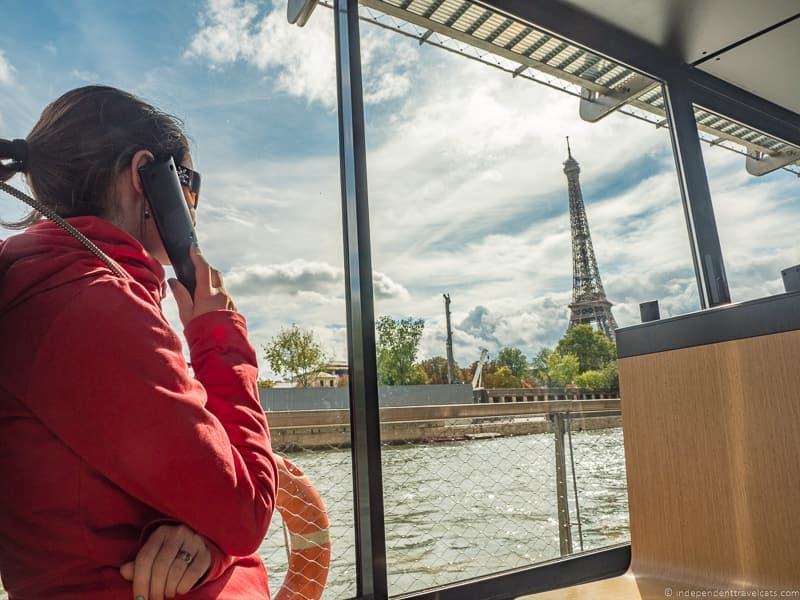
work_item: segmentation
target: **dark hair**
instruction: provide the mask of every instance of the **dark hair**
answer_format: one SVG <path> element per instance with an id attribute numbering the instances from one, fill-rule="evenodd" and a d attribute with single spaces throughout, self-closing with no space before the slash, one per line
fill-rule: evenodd
<path id="1" fill-rule="evenodd" d="M 116 208 L 111 200 L 117 175 L 129 168 L 132 157 L 139 150 L 149 150 L 158 158 L 174 157 L 176 163 L 182 162 L 190 150 L 181 119 L 162 112 L 134 95 L 109 86 L 86 86 L 69 91 L 47 106 L 27 137 L 26 180 L 36 200 L 52 208 L 60 217 L 87 216 L 113 217 Z M 12 229 L 22 229 L 40 220 L 43 215 L 34 210 L 21 220 L 12 222 L 0 221 L 0 225 Z M 13 166 L 0 164 L 0 181 L 8 181 L 17 171 Z"/>

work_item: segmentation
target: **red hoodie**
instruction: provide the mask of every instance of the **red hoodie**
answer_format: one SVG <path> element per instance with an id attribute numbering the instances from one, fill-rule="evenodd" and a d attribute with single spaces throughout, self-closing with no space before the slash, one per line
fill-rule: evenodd
<path id="1" fill-rule="evenodd" d="M 131 274 L 133 280 L 120 278 L 58 225 L 45 220 L 0 243 L 0 486 L 0 576 L 11 600 L 43 599 L 131 600 L 133 584 L 121 577 L 119 566 L 133 559 L 149 535 L 160 523 L 184 523 L 206 539 L 214 561 L 204 582 L 179 598 L 236 600 L 269 598 L 266 570 L 257 551 L 267 531 L 275 503 L 277 475 L 266 419 L 258 399 L 256 354 L 247 340 L 245 318 L 234 311 L 218 310 L 194 318 L 184 330 L 196 378 L 191 377 L 178 337 L 164 317 L 160 305 L 164 290 L 164 269 L 132 236 L 97 216 L 66 219 Z"/>

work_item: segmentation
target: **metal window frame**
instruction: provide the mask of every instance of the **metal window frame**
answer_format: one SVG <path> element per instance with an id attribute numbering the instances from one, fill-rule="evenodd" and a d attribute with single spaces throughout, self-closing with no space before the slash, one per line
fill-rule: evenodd
<path id="1" fill-rule="evenodd" d="M 375 342 L 374 307 L 368 203 L 365 139 L 358 8 L 358 0 L 334 0 L 334 7 L 340 162 L 348 351 L 355 538 L 357 598 L 388 598 L 377 376 Z"/>
<path id="2" fill-rule="evenodd" d="M 388 593 L 375 338 L 362 82 L 361 74 L 358 0 L 334 0 L 340 163 L 350 378 L 351 425 L 356 545 L 357 599 L 388 599 Z M 693 108 L 694 105 L 744 124 L 795 146 L 800 146 L 800 116 L 693 67 L 670 60 L 654 46 L 557 0 L 478 0 L 486 6 L 526 20 L 552 33 L 662 82 L 700 296 L 702 308 L 728 302 L 730 298 Z M 449 600 L 459 598 L 479 598 L 497 600 L 586 582 L 622 574 L 630 566 L 631 546 L 626 544 L 422 592 L 400 596 L 405 600 Z"/>

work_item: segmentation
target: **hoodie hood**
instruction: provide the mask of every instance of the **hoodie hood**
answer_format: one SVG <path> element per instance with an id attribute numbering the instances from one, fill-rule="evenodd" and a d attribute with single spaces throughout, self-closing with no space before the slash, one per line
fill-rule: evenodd
<path id="1" fill-rule="evenodd" d="M 80 279 L 113 274 L 106 264 L 92 254 L 85 246 L 57 224 L 49 220 L 43 220 L 31 226 L 23 232 L 0 242 L 0 314 L 35 295 Z M 64 220 L 81 232 L 127 272 L 132 278 L 145 287 L 156 303 L 160 303 L 165 293 L 164 269 L 152 255 L 147 252 L 140 242 L 126 232 L 102 218 L 94 216 L 79 216 Z"/>

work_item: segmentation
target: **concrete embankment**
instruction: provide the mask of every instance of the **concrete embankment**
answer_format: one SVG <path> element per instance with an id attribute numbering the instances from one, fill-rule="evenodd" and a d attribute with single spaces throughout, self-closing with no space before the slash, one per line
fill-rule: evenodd
<path id="1" fill-rule="evenodd" d="M 549 415 L 555 413 L 568 413 L 571 417 L 573 431 L 620 427 L 619 400 L 614 400 L 556 401 L 485 405 L 460 405 L 390 408 L 381 409 L 381 440 L 386 443 L 424 443 L 553 432 Z M 266 413 L 271 428 L 273 448 L 280 451 L 350 446 L 349 410 L 325 410 L 321 411 L 283 411 Z"/>

